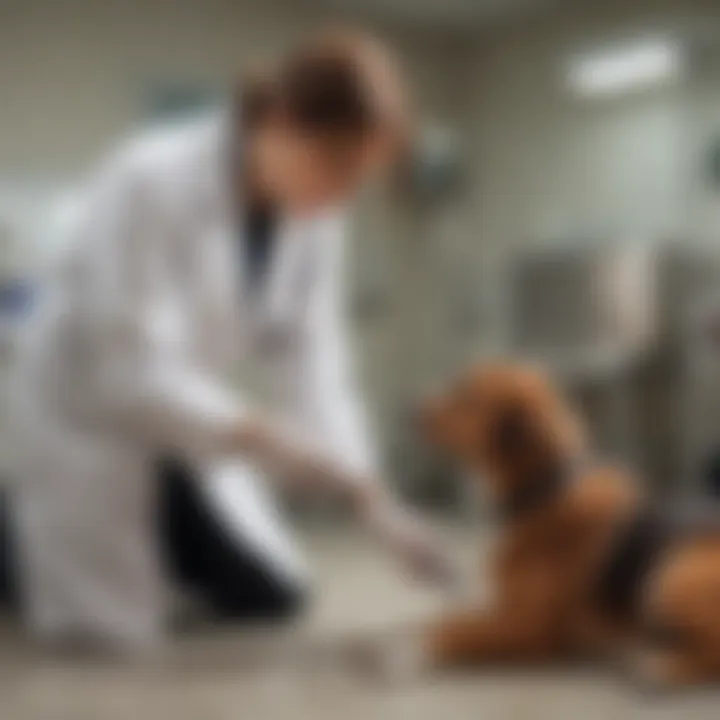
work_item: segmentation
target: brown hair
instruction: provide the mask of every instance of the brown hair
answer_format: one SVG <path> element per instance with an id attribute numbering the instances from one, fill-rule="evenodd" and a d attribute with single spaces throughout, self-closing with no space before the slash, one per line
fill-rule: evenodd
<path id="1" fill-rule="evenodd" d="M 245 81 L 240 89 L 240 107 L 244 124 L 252 129 L 271 113 L 278 111 L 304 131 L 314 134 L 332 133 L 338 135 L 359 136 L 378 131 L 391 135 L 399 142 L 409 134 L 407 98 L 396 62 L 387 49 L 372 37 L 355 32 L 331 31 L 313 37 L 297 46 L 286 55 L 275 69 Z"/>

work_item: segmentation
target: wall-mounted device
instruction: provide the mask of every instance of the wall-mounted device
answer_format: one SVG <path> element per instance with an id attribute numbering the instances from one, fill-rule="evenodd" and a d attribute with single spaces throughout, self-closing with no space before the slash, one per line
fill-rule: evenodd
<path id="1" fill-rule="evenodd" d="M 420 131 L 399 165 L 397 174 L 398 186 L 402 195 L 414 201 L 424 203 L 434 203 L 442 201 L 458 193 L 463 186 L 466 172 L 466 165 L 460 139 L 457 133 L 450 128 L 434 125 L 429 125 Z"/>

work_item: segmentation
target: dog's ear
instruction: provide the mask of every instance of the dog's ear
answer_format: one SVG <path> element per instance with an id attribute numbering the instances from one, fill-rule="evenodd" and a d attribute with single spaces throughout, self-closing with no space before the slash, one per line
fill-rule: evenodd
<path id="1" fill-rule="evenodd" d="M 532 423 L 526 408 L 519 403 L 507 407 L 499 414 L 494 431 L 494 441 L 499 453 L 505 457 L 509 457 L 521 453 L 527 449 L 532 440 L 533 431 Z"/>

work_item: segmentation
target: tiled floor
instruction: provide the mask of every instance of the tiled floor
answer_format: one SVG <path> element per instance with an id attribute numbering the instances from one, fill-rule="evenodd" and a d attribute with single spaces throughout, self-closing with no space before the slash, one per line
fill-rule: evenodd
<path id="1" fill-rule="evenodd" d="M 175 642 L 166 659 L 142 666 L 83 665 L 35 655 L 8 629 L 0 638 L 0 720 L 88 720 L 145 719 L 202 720 L 291 718 L 298 720 L 379 720 L 393 718 L 445 720 L 484 719 L 519 720 L 641 720 L 645 718 L 696 720 L 720 718 L 720 695 L 690 694 L 677 698 L 643 696 L 610 673 L 558 669 L 533 675 L 479 671 L 461 676 L 440 677 L 388 686 L 357 675 L 345 667 L 317 667 L 307 658 L 297 656 L 280 668 L 264 664 L 253 654 L 257 637 L 237 631 L 220 635 L 205 632 L 190 634 Z M 307 642 L 330 641 L 339 633 L 356 630 L 371 632 L 431 613 L 440 599 L 428 591 L 406 585 L 366 542 L 344 535 L 315 533 L 307 542 L 318 577 L 318 603 L 297 636 L 285 640 L 292 648 L 305 647 Z M 451 534 L 458 553 L 475 569 L 476 541 L 457 533 Z"/>

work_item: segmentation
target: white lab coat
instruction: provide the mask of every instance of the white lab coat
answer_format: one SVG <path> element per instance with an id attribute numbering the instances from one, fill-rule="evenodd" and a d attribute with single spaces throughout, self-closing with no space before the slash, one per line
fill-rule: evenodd
<path id="1" fill-rule="evenodd" d="M 338 304 L 338 277 L 343 215 L 333 210 L 315 218 L 288 221 L 280 231 L 266 285 L 254 300 L 245 291 L 236 207 L 229 195 L 229 121 L 223 115 L 159 131 L 135 140 L 112 157 L 89 188 L 71 223 L 66 223 L 67 249 L 43 286 L 41 299 L 20 345 L 12 414 L 17 436 L 17 517 L 29 625 L 44 636 L 84 635 L 140 646 L 160 639 L 167 610 L 167 593 L 153 529 L 153 460 L 168 447 L 185 455 L 202 472 L 203 488 L 225 522 L 251 541 L 282 572 L 301 576 L 301 563 L 262 488 L 263 482 L 241 458 L 222 456 L 217 439 L 242 418 L 253 399 L 235 391 L 237 367 L 252 357 L 271 370 L 283 410 L 316 435 L 343 463 L 365 472 L 373 466 L 365 425 L 350 383 Z"/>

